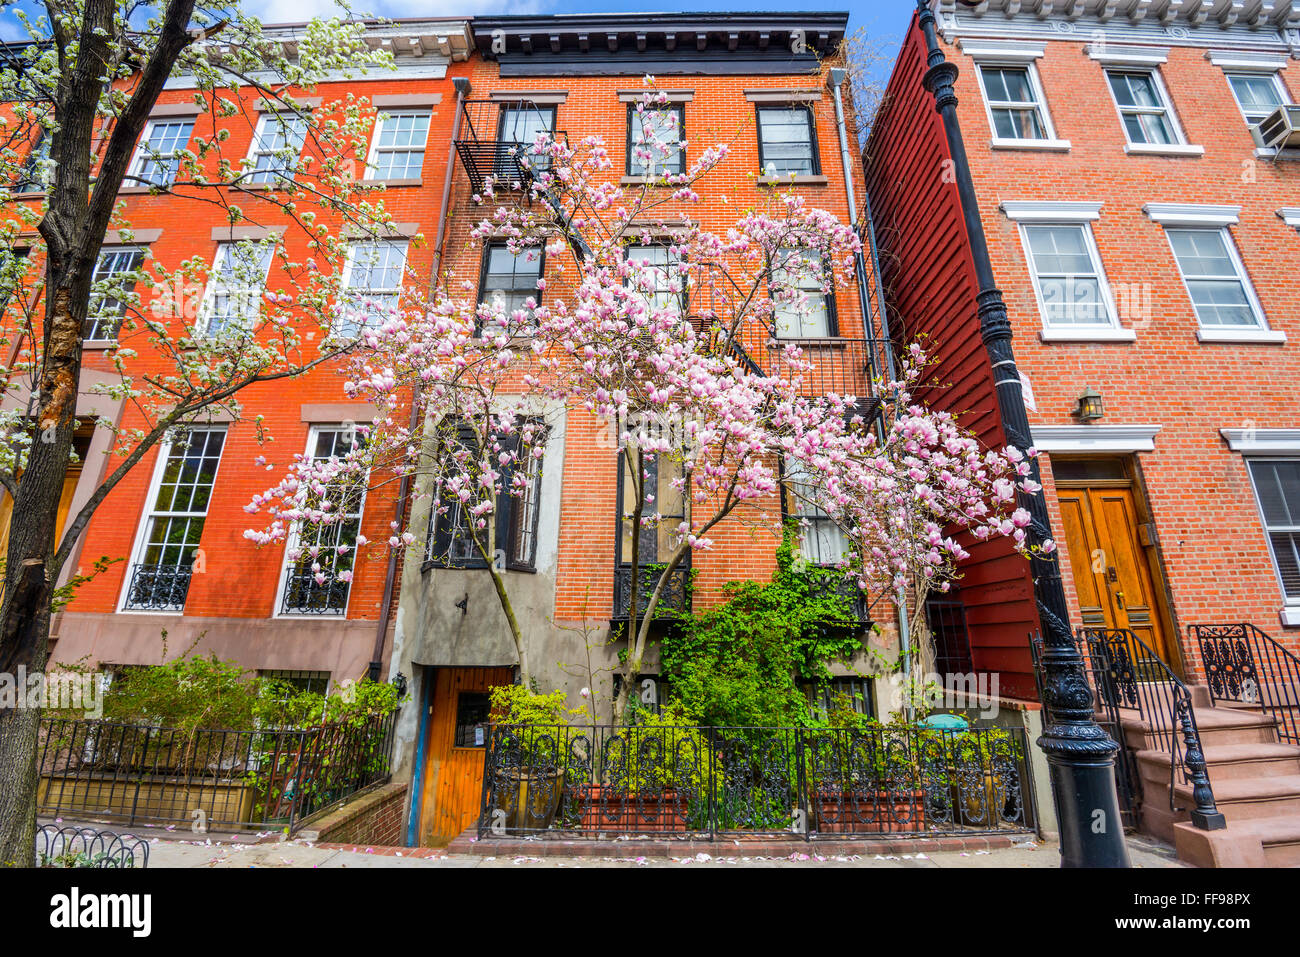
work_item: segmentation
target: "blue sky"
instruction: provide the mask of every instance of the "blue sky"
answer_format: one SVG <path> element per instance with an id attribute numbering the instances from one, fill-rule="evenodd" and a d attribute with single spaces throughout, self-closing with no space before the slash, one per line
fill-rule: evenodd
<path id="1" fill-rule="evenodd" d="M 765 3 L 760 0 L 697 0 L 693 4 L 674 0 L 512 0 L 352 0 L 356 10 L 395 18 L 399 17 L 479 15 L 509 13 L 514 14 L 706 11 L 799 10 L 847 10 L 851 16 L 851 29 L 864 28 L 876 38 L 897 40 L 902 35 L 913 7 L 907 0 L 787 0 L 781 3 Z M 336 9 L 333 0 L 244 0 L 244 8 L 267 23 L 298 22 L 315 16 L 328 15 Z M 11 39 L 24 36 L 14 16 L 14 9 L 21 4 L 9 0 L 0 0 L 0 38 Z M 24 8 L 33 9 L 32 0 L 19 0 Z"/>

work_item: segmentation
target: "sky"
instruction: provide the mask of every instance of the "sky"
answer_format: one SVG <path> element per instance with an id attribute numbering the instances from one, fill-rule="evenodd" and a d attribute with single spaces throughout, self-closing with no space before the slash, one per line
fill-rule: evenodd
<path id="1" fill-rule="evenodd" d="M 875 37 L 897 43 L 906 28 L 913 6 L 911 0 L 786 0 L 777 3 L 761 0 L 619 0 L 351 0 L 355 11 L 394 18 L 504 14 L 675 12 L 779 11 L 814 10 L 847 11 L 850 15 L 850 33 L 862 27 Z M 267 23 L 298 22 L 317 16 L 328 16 L 337 10 L 332 0 L 243 0 L 244 9 Z M 0 39 L 17 39 L 26 37 L 15 16 L 15 8 L 40 9 L 32 0 L 0 0 Z"/>

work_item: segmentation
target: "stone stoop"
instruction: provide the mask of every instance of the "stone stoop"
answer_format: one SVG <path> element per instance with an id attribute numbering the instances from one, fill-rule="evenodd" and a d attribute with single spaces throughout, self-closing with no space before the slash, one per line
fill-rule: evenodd
<path id="1" fill-rule="evenodd" d="M 1135 753 L 1143 790 L 1140 830 L 1174 845 L 1181 860 L 1202 867 L 1256 866 L 1261 867 L 1300 866 L 1300 747 L 1279 742 L 1275 720 L 1249 708 L 1195 706 L 1194 711 L 1216 804 L 1229 826 L 1221 831 L 1202 831 L 1190 825 L 1188 809 L 1193 806 L 1192 789 L 1176 771 L 1173 786 L 1176 811 L 1170 810 L 1171 754 L 1159 747 L 1148 723 L 1132 712 L 1120 712 L 1127 745 Z"/>

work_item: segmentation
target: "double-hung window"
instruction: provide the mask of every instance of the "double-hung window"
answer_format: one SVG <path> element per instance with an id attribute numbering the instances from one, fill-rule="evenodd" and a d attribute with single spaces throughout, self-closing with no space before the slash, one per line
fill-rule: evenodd
<path id="1" fill-rule="evenodd" d="M 354 243 L 349 248 L 343 283 L 342 314 L 337 333 L 346 339 L 356 335 L 364 326 L 378 323 L 398 309 L 408 249 L 407 241 L 380 240 Z"/>
<path id="2" fill-rule="evenodd" d="M 1166 228 L 1167 234 L 1176 260 L 1202 329 L 1265 328 L 1264 316 L 1226 228 L 1213 228 Z"/>
<path id="3" fill-rule="evenodd" d="M 472 514 L 478 503 L 476 482 L 466 482 L 471 494 L 463 498 L 449 487 L 444 487 L 431 517 L 426 550 L 426 562 L 458 568 L 483 568 L 488 564 L 483 554 L 489 543 L 489 533 L 494 543 L 495 561 L 498 556 L 508 570 L 535 572 L 541 499 L 542 456 L 537 453 L 545 447 L 545 431 L 539 422 L 532 422 L 531 442 L 525 442 L 523 428 L 494 436 L 493 443 L 511 458 L 503 467 L 498 460 L 483 459 L 476 430 L 467 423 L 458 424 L 450 441 L 456 449 L 439 449 L 439 455 L 457 454 L 471 465 L 458 470 L 462 479 L 490 466 L 498 472 L 498 498 L 484 519 Z"/>
<path id="4" fill-rule="evenodd" d="M 181 160 L 180 154 L 187 146 L 194 128 L 194 120 L 190 118 L 157 120 L 149 123 L 135 153 L 126 185 L 155 186 L 172 186 L 179 172 Z"/>
<path id="5" fill-rule="evenodd" d="M 549 155 L 539 151 L 536 144 L 539 136 L 555 136 L 556 108 L 552 105 L 539 105 L 531 103 L 517 103 L 501 105 L 498 132 L 498 149 L 495 166 L 495 176 L 509 183 L 517 178 L 519 165 L 526 165 L 537 170 L 549 169 Z"/>
<path id="6" fill-rule="evenodd" d="M 1113 69 L 1107 71 L 1107 78 L 1117 105 L 1129 144 L 1141 146 L 1170 146 L 1182 143 L 1182 139 L 1169 98 L 1155 69 Z"/>
<path id="7" fill-rule="evenodd" d="M 756 107 L 759 162 L 761 175 L 783 178 L 792 175 L 815 175 L 820 173 L 813 111 L 808 104 L 795 103 L 786 105 L 761 105 Z"/>
<path id="8" fill-rule="evenodd" d="M 480 316 L 480 327 L 491 332 L 503 331 L 510 335 L 526 334 L 532 323 L 532 311 L 540 302 L 542 294 L 537 285 L 543 274 L 544 264 L 544 250 L 538 247 L 524 247 L 516 253 L 503 243 L 492 243 L 485 248 L 479 294 Z"/>
<path id="9" fill-rule="evenodd" d="M 307 133 L 307 122 L 304 116 L 294 113 L 270 112 L 261 115 L 253 138 L 248 159 L 249 171 L 244 181 L 255 184 L 274 184 L 293 178 Z"/>
<path id="10" fill-rule="evenodd" d="M 773 265 L 771 280 L 777 338 L 805 339 L 810 338 L 822 338 L 834 335 L 833 301 L 827 290 L 827 277 L 820 251 L 798 248 L 781 248 Z"/>
<path id="11" fill-rule="evenodd" d="M 346 611 L 364 502 L 365 481 L 327 485 L 322 493 L 312 493 L 306 507 L 334 515 L 330 521 L 300 523 L 295 529 L 289 548 L 280 612 L 286 615 L 343 615 Z M 315 464 L 344 458 L 359 439 L 352 426 L 315 426 L 310 436 L 308 452 Z"/>
<path id="12" fill-rule="evenodd" d="M 979 74 L 996 139 L 1011 141 L 1048 141 L 1054 138 L 1042 92 L 1032 65 L 1012 65 L 980 64 Z"/>
<path id="13" fill-rule="evenodd" d="M 229 333 L 242 334 L 248 332 L 259 316 L 274 247 L 271 241 L 240 241 L 219 244 L 210 279 L 200 324 L 200 334 L 210 338 Z"/>
<path id="14" fill-rule="evenodd" d="M 1238 105 L 1248 125 L 1256 126 L 1279 107 L 1290 101 L 1278 72 L 1241 72 L 1226 74 L 1228 82 Z"/>
<path id="15" fill-rule="evenodd" d="M 395 111 L 382 114 L 378 120 L 368 164 L 368 178 L 387 181 L 420 179 L 425 156 L 431 114 L 426 110 L 411 111 Z"/>
<path id="16" fill-rule="evenodd" d="M 1248 459 L 1247 463 L 1285 600 L 1288 605 L 1300 606 L 1300 458 L 1281 459 Z"/>
<path id="17" fill-rule="evenodd" d="M 18 178 L 13 187 L 13 192 L 21 194 L 35 194 L 44 193 L 47 188 L 51 161 L 50 152 L 51 138 L 44 129 L 38 129 L 34 143 L 22 165 Z"/>
<path id="18" fill-rule="evenodd" d="M 629 246 L 627 252 L 628 261 L 636 268 L 629 281 L 631 288 L 639 294 L 649 310 L 666 310 L 680 317 L 684 312 L 685 287 L 679 264 L 670 246 L 663 244 L 640 244 Z"/>
<path id="19" fill-rule="evenodd" d="M 180 611 L 184 606 L 226 435 L 224 428 L 191 427 L 170 437 L 161 449 L 159 466 L 123 604 L 126 609 Z"/>
<path id="20" fill-rule="evenodd" d="M 680 143 L 684 136 L 684 104 L 662 104 L 651 106 L 640 104 L 629 104 L 627 170 L 628 176 L 653 177 L 684 173 L 685 155 Z"/>
<path id="21" fill-rule="evenodd" d="M 800 525 L 798 548 L 801 557 L 811 564 L 828 566 L 834 565 L 847 558 L 850 549 L 848 537 L 836 521 L 817 504 L 818 494 L 803 465 L 795 459 L 786 459 L 787 514 L 799 521 Z"/>
<path id="22" fill-rule="evenodd" d="M 99 254 L 92 278 L 92 290 L 83 327 L 83 341 L 107 342 L 116 340 L 122 320 L 133 292 L 144 257 L 144 250 L 133 247 L 104 248 Z"/>

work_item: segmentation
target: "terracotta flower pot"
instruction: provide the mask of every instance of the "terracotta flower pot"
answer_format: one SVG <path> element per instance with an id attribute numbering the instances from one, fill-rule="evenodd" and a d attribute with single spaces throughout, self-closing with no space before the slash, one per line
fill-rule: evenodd
<path id="1" fill-rule="evenodd" d="M 685 798 L 675 788 L 638 795 L 619 792 L 602 785 L 584 785 L 579 788 L 580 826 L 583 830 L 609 831 L 629 833 L 683 832 L 687 830 Z"/>
<path id="2" fill-rule="evenodd" d="M 809 827 L 819 833 L 894 833 L 923 831 L 925 822 L 923 791 L 896 793 L 881 791 L 864 793 L 819 791 L 811 794 Z"/>

